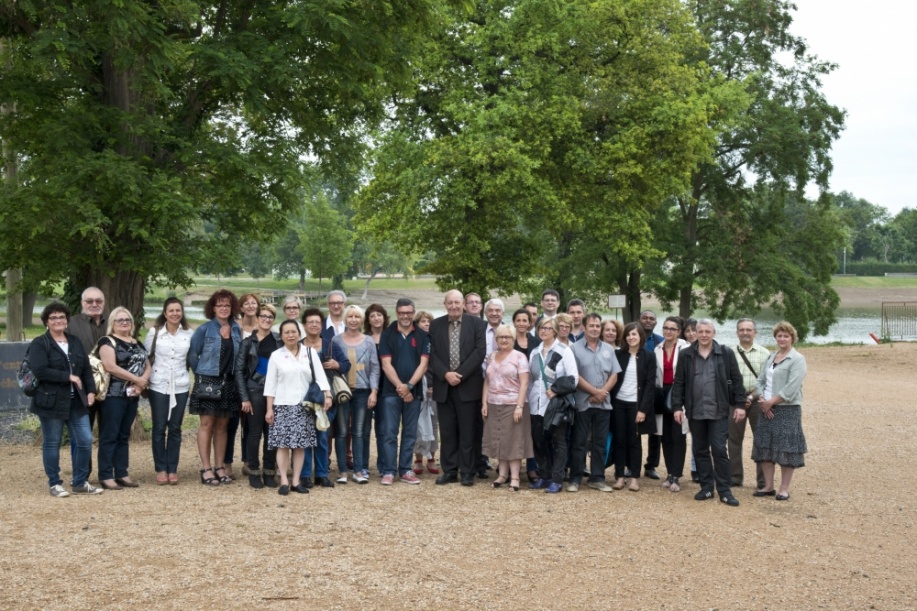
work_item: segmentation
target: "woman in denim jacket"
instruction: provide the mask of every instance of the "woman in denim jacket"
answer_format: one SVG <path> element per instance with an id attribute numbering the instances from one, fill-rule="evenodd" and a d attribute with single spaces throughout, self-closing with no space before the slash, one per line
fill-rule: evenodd
<path id="1" fill-rule="evenodd" d="M 195 382 L 191 397 L 189 413 L 200 415 L 200 425 L 197 436 L 198 447 L 202 465 L 200 472 L 201 482 L 206 485 L 230 484 L 232 480 L 227 474 L 222 463 L 227 446 L 227 425 L 230 418 L 240 414 L 241 405 L 233 377 L 234 356 L 241 342 L 241 328 L 235 320 L 239 310 L 238 298 L 230 291 L 224 289 L 214 293 L 205 305 L 204 312 L 209 321 L 197 328 L 192 338 L 188 358 L 190 366 L 195 375 Z M 199 389 L 206 386 L 221 389 L 219 399 L 204 399 L 199 394 Z M 214 465 L 211 461 L 211 445 L 214 452 Z"/>

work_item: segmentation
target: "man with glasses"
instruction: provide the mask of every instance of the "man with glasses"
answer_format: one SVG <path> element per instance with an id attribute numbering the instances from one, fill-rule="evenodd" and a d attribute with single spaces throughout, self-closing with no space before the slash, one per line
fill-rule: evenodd
<path id="1" fill-rule="evenodd" d="M 542 320 L 547 319 L 552 319 L 557 315 L 560 304 L 560 297 L 559 292 L 554 289 L 549 288 L 542 292 L 541 300 L 542 314 L 535 319 L 534 328 L 538 329 Z"/>
<path id="2" fill-rule="evenodd" d="M 395 303 L 397 320 L 382 333 L 379 344 L 379 352 L 383 376 L 381 388 L 381 402 L 382 442 L 381 447 L 382 485 L 392 485 L 397 472 L 402 482 L 413 485 L 421 484 L 411 467 L 422 399 L 422 388 L 421 381 L 427 369 L 431 350 L 429 337 L 423 330 L 414 325 L 415 306 L 413 300 L 402 298 Z M 401 432 L 400 450 L 398 443 L 399 428 Z"/>
<path id="3" fill-rule="evenodd" d="M 345 331 L 345 324 L 343 315 L 343 311 L 347 301 L 345 291 L 337 290 L 331 290 L 327 296 L 328 316 L 326 317 L 322 333 L 322 337 L 329 341 L 336 335 L 341 334 Z"/>
<path id="4" fill-rule="evenodd" d="M 465 296 L 464 309 L 467 314 L 480 318 L 482 317 L 483 303 L 482 299 L 478 293 L 470 292 Z"/>
<path id="5" fill-rule="evenodd" d="M 105 296 L 98 287 L 86 287 L 81 296 L 81 313 L 71 317 L 66 331 L 80 340 L 87 356 L 91 353 L 101 338 L 105 336 L 108 320 L 104 314 L 105 306 Z M 98 410 L 101 403 L 98 401 L 88 407 L 90 431 L 97 420 L 101 429 L 102 413 Z M 92 461 L 90 456 L 88 477 L 92 470 Z"/>
<path id="6" fill-rule="evenodd" d="M 611 492 L 612 488 L 605 483 L 604 467 L 606 463 L 605 448 L 612 407 L 610 393 L 616 382 L 621 369 L 613 347 L 601 341 L 602 320 L 599 314 L 591 313 L 585 317 L 584 340 L 572 344 L 572 351 L 576 361 L 579 375 L 575 397 L 577 413 L 574 422 L 571 451 L 571 476 L 567 489 L 570 493 L 578 491 L 584 473 L 588 438 L 592 437 L 591 458 L 588 487 L 603 492 Z"/>
<path id="7" fill-rule="evenodd" d="M 742 374 L 744 385 L 749 394 L 754 391 L 757 379 L 769 354 L 768 350 L 755 342 L 757 331 L 755 321 L 749 318 L 742 318 L 737 323 L 737 334 L 740 342 L 735 346 L 739 369 Z M 742 460 L 742 449 L 746 428 L 746 420 L 751 425 L 752 435 L 756 432 L 760 409 L 756 400 L 746 408 L 746 418 L 741 420 L 729 419 L 728 452 L 730 461 L 732 486 L 742 487 L 744 478 L 744 472 Z M 760 463 L 757 463 L 757 489 L 764 488 L 764 478 Z"/>

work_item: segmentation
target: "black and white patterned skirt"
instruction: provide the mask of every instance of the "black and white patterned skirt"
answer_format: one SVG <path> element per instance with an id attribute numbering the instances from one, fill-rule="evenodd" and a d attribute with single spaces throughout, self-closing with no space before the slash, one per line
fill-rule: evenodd
<path id="1" fill-rule="evenodd" d="M 274 423 L 269 427 L 268 444 L 270 449 L 283 448 L 304 448 L 315 447 L 317 443 L 314 414 L 299 405 L 273 405 Z"/>

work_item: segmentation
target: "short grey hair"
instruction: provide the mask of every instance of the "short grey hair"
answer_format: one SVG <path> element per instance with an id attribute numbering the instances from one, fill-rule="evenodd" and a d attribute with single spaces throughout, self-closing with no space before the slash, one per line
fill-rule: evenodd
<path id="1" fill-rule="evenodd" d="M 701 318 L 697 320 L 696 327 L 700 327 L 701 325 L 705 325 L 711 327 L 716 332 L 716 326 L 713 320 L 706 318 Z"/>
<path id="2" fill-rule="evenodd" d="M 752 325 L 754 330 L 757 331 L 757 329 L 756 322 L 751 318 L 745 317 L 737 320 L 736 327 L 738 330 L 739 325 L 744 322 L 750 322 Z"/>
<path id="3" fill-rule="evenodd" d="M 287 305 L 294 304 L 302 308 L 303 304 L 301 300 L 296 296 L 294 295 L 288 295 L 282 303 L 282 308 L 285 308 Z"/>
<path id="4" fill-rule="evenodd" d="M 484 308 L 485 312 L 491 305 L 495 305 L 499 307 L 501 311 L 505 312 L 505 307 L 504 303 L 501 299 L 497 298 L 492 298 L 486 302 Z"/>
<path id="5" fill-rule="evenodd" d="M 326 301 L 330 301 L 331 297 L 337 295 L 335 296 L 340 296 L 343 300 L 345 305 L 347 302 L 347 297 L 345 292 L 341 290 L 335 289 L 336 290 L 329 291 L 326 296 Z"/>

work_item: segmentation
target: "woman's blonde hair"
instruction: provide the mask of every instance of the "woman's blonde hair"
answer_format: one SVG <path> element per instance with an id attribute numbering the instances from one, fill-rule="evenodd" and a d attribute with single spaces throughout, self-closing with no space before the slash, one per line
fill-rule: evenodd
<path id="1" fill-rule="evenodd" d="M 773 330 L 773 335 L 776 339 L 777 332 L 782 332 L 786 333 L 790 335 L 794 344 L 798 341 L 798 335 L 796 330 L 794 326 L 790 323 L 786 321 L 780 321 L 774 325 Z"/>
<path id="2" fill-rule="evenodd" d="M 131 322 L 131 327 L 129 335 L 133 336 L 135 324 L 134 319 L 130 311 L 126 307 L 120 306 L 112 310 L 109 315 L 106 331 L 106 335 L 112 335 L 114 330 L 115 320 L 120 317 L 119 314 L 126 314 Z"/>

